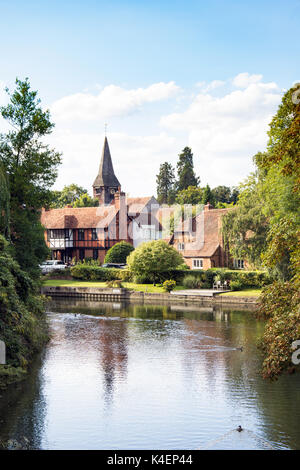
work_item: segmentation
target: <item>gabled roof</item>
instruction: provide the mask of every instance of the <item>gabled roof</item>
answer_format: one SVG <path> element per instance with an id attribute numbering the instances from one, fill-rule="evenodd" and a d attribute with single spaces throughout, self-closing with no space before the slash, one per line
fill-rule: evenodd
<path id="1" fill-rule="evenodd" d="M 185 242 L 185 248 L 183 252 L 184 257 L 212 257 L 222 243 L 221 224 L 222 216 L 228 212 L 228 209 L 211 209 L 202 211 L 199 215 L 182 223 L 175 229 L 174 240 L 181 238 L 182 231 L 187 236 L 191 235 L 191 242 Z"/>
<path id="2" fill-rule="evenodd" d="M 108 227 L 116 215 L 118 211 L 113 205 L 111 206 L 88 207 L 78 208 L 70 208 L 43 210 L 42 209 L 41 220 L 42 225 L 44 225 L 46 229 L 62 229 L 67 228 L 71 229 L 80 228 L 103 228 Z"/>
<path id="3" fill-rule="evenodd" d="M 105 137 L 102 153 L 98 174 L 93 184 L 94 187 L 106 186 L 111 187 L 119 187 L 121 186 L 116 176 L 115 177 L 112 161 L 109 147 L 107 137 Z"/>
<path id="4" fill-rule="evenodd" d="M 128 198 L 126 200 L 128 207 L 128 215 L 133 216 L 137 215 L 142 213 L 146 206 L 150 203 L 151 203 L 149 208 L 151 211 L 151 205 L 157 205 L 158 207 L 158 203 L 156 199 L 152 196 L 151 196 L 146 197 Z"/>

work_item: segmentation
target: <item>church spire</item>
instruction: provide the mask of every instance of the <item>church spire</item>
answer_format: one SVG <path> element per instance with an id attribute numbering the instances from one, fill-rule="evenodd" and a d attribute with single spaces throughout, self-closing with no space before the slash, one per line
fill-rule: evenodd
<path id="1" fill-rule="evenodd" d="M 105 136 L 101 159 L 98 174 L 93 184 L 93 189 L 94 197 L 99 199 L 100 203 L 109 204 L 114 197 L 114 193 L 120 189 L 120 184 L 114 172 L 110 151 L 108 143 L 107 137 Z"/>

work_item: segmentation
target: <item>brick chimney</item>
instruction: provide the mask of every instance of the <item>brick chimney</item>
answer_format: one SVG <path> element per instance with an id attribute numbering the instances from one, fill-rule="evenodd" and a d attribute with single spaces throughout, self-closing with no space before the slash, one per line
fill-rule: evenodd
<path id="1" fill-rule="evenodd" d="M 208 202 L 204 207 L 204 211 L 207 211 L 213 209 L 213 206 Z"/>

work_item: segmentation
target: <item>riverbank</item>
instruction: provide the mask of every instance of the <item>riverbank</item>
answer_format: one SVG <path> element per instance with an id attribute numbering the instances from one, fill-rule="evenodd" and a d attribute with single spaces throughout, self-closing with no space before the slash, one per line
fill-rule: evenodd
<path id="1" fill-rule="evenodd" d="M 151 302 L 170 303 L 190 303 L 203 305 L 205 303 L 220 305 L 229 304 L 245 304 L 257 307 L 259 298 L 260 290 L 256 289 L 248 289 L 244 291 L 232 292 L 227 292 L 213 291 L 212 289 L 200 290 L 186 290 L 181 286 L 177 286 L 175 290 L 171 293 L 165 292 L 162 287 L 145 284 L 123 283 L 124 288 L 108 288 L 104 282 L 90 282 L 63 280 L 48 280 L 43 283 L 42 294 L 52 297 L 61 297 L 80 298 L 103 301 L 122 301 L 126 302 L 137 301 L 143 303 Z"/>

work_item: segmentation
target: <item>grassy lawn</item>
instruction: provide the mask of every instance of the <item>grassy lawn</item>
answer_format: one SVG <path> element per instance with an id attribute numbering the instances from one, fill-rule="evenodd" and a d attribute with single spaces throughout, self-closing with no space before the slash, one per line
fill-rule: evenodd
<path id="1" fill-rule="evenodd" d="M 261 289 L 247 289 L 239 291 L 234 291 L 226 293 L 220 294 L 221 295 L 226 296 L 245 297 L 253 296 L 258 297 L 261 293 Z"/>
<path id="2" fill-rule="evenodd" d="M 44 281 L 43 286 L 62 286 L 83 287 L 97 287 L 106 288 L 107 286 L 105 282 L 95 281 L 84 281 L 64 280 L 55 279 L 49 280 Z M 165 292 L 163 288 L 159 286 L 154 286 L 151 284 L 137 284 L 130 282 L 123 282 L 122 285 L 126 288 L 132 290 L 141 292 L 158 293 L 163 293 Z M 176 286 L 175 290 L 181 290 L 184 288 L 181 286 Z"/>

